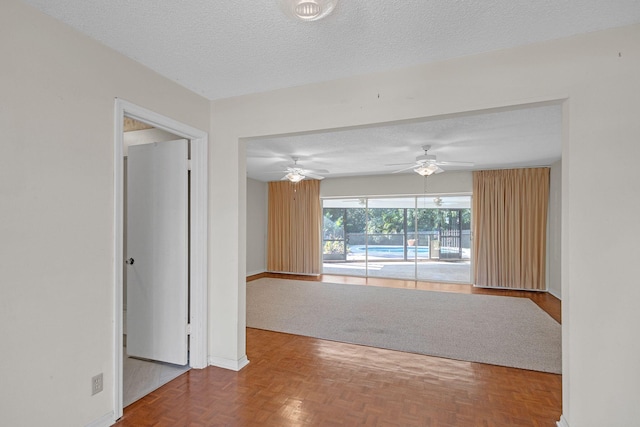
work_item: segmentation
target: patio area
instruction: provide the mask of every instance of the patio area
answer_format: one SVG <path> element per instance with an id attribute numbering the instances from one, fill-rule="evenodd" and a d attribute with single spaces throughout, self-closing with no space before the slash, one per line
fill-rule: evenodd
<path id="1" fill-rule="evenodd" d="M 387 246 L 370 246 L 367 251 L 360 247 L 351 247 L 346 256 L 346 260 L 334 261 L 324 260 L 323 265 L 323 274 L 376 277 L 437 282 L 449 282 L 465 284 L 471 284 L 470 249 L 462 248 L 461 258 L 444 260 L 430 258 L 429 247 L 418 247 L 415 254 L 416 248 L 407 248 L 406 257 L 402 246 Z M 444 254 L 449 249 L 442 247 L 440 252 Z"/>

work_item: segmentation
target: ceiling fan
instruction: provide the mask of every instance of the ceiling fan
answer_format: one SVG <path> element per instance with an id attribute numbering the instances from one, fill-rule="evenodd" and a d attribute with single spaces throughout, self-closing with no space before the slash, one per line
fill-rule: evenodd
<path id="1" fill-rule="evenodd" d="M 431 147 L 431 145 L 425 145 L 421 147 L 424 151 L 424 154 L 416 157 L 415 163 L 408 167 L 391 172 L 393 173 L 397 173 L 412 169 L 417 173 L 423 176 L 428 176 L 434 174 L 440 173 L 445 171 L 439 166 L 473 166 L 473 163 L 469 162 L 445 161 L 438 161 L 435 155 L 428 154 L 428 151 Z"/>
<path id="2" fill-rule="evenodd" d="M 329 171 L 325 169 L 313 170 L 304 168 L 298 164 L 298 157 L 293 157 L 294 164 L 288 167 L 284 170 L 277 173 L 286 173 L 280 180 L 288 180 L 294 183 L 296 183 L 307 178 L 315 179 L 320 180 L 324 179 L 324 176 L 318 175 L 329 173 Z"/>

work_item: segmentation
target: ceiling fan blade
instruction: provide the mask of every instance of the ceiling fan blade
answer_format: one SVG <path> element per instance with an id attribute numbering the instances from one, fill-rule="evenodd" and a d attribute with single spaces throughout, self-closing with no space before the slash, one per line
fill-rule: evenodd
<path id="1" fill-rule="evenodd" d="M 305 173 L 304 175 L 309 178 L 315 179 L 317 180 L 321 180 L 325 178 L 325 177 L 318 175 L 310 173 Z"/>
<path id="2" fill-rule="evenodd" d="M 272 174 L 280 174 L 285 173 L 285 174 L 290 172 L 291 171 L 283 170 L 280 170 L 276 171 L 267 171 L 263 173 Z"/>
<path id="3" fill-rule="evenodd" d="M 406 165 L 415 164 L 415 162 L 406 162 L 402 163 L 390 164 L 386 164 L 383 166 L 402 166 Z"/>
<path id="4" fill-rule="evenodd" d="M 416 164 L 412 164 L 414 165 L 402 169 L 391 172 L 393 174 L 398 173 L 412 169 L 419 167 L 421 165 Z"/>
<path id="5" fill-rule="evenodd" d="M 469 162 L 449 161 L 436 161 L 436 164 L 439 165 L 448 166 L 446 165 L 453 166 L 464 166 L 469 167 L 474 166 L 474 162 Z"/>
<path id="6" fill-rule="evenodd" d="M 308 175 L 309 173 L 316 174 L 326 174 L 330 173 L 330 171 L 326 169 L 303 169 L 303 172 L 306 172 Z"/>
<path id="7" fill-rule="evenodd" d="M 302 168 L 297 170 L 304 175 L 315 174 L 326 174 L 330 173 L 330 171 L 325 169 L 310 169 Z"/>

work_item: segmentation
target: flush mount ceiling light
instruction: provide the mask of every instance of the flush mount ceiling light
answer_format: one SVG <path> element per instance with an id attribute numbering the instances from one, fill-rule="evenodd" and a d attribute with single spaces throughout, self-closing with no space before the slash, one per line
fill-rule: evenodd
<path id="1" fill-rule="evenodd" d="M 305 179 L 305 175 L 303 175 L 299 172 L 298 171 L 294 171 L 289 173 L 285 176 L 290 182 L 295 183 L 299 182 L 304 179 Z"/>
<path id="2" fill-rule="evenodd" d="M 337 0 L 280 0 L 281 6 L 288 15 L 296 19 L 304 21 L 313 21 L 321 19 L 328 15 L 335 7 Z"/>

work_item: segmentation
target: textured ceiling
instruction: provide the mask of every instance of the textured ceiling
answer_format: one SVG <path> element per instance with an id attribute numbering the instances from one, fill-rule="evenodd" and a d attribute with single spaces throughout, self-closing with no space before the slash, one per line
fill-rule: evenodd
<path id="1" fill-rule="evenodd" d="M 414 163 L 417 156 L 424 154 L 422 145 L 432 145 L 429 154 L 436 155 L 438 161 L 474 162 L 473 167 L 442 166 L 446 171 L 543 166 L 548 166 L 561 158 L 561 105 L 549 105 L 506 111 L 492 112 L 433 120 L 407 122 L 390 125 L 348 129 L 312 134 L 251 139 L 247 143 L 247 171 L 250 178 L 265 181 L 279 180 L 284 174 L 285 168 L 293 164 L 292 158 L 297 157 L 301 166 L 312 170 L 325 169 L 330 172 L 322 174 L 328 177 L 385 174 L 410 166 Z M 409 170 L 405 173 L 415 173 Z"/>
<path id="2" fill-rule="evenodd" d="M 209 99 L 217 99 L 392 69 L 505 48 L 640 22 L 640 0 L 340 0 L 332 14 L 317 22 L 298 22 L 288 18 L 280 9 L 278 0 L 193 0 L 187 1 L 127 0 L 24 0 L 45 12 Z"/>
<path id="3" fill-rule="evenodd" d="M 334 12 L 325 19 L 314 22 L 298 22 L 288 18 L 279 7 L 279 0 L 228 1 L 221 0 L 160 1 L 156 0 L 24 0 L 52 16 L 195 92 L 212 100 L 382 71 L 528 44 L 640 22 L 640 0 L 340 0 Z M 259 180 L 277 180 L 280 173 L 270 174 L 292 164 L 291 157 L 300 157 L 300 164 L 309 168 L 330 170 L 328 177 L 388 173 L 399 168 L 388 163 L 412 163 L 422 153 L 421 146 L 430 143 L 439 160 L 475 162 L 472 169 L 482 169 L 547 165 L 561 157 L 561 112 L 559 106 L 548 106 L 362 129 L 350 129 L 325 133 L 260 139 L 249 142 L 247 152 L 248 175 Z"/>

